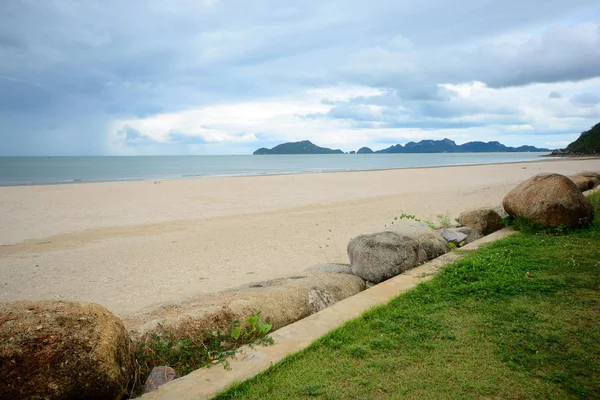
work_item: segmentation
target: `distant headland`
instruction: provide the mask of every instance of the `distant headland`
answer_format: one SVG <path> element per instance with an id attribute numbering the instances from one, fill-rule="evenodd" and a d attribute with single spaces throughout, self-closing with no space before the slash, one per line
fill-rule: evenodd
<path id="1" fill-rule="evenodd" d="M 477 152 L 549 152 L 549 149 L 525 145 L 518 147 L 512 147 L 506 146 L 496 141 L 486 142 L 474 141 L 458 145 L 453 141 L 449 139 L 441 140 L 423 140 L 419 142 L 409 142 L 404 145 L 398 144 L 391 146 L 387 148 L 375 151 L 367 147 L 362 147 L 357 152 L 351 151 L 350 154 L 371 154 L 410 153 L 444 153 Z M 261 148 L 252 153 L 255 155 L 275 155 L 298 154 L 345 154 L 341 149 L 332 149 L 318 146 L 307 140 L 298 142 L 290 142 L 281 144 L 276 146 L 271 149 L 265 148 Z"/>
<path id="2" fill-rule="evenodd" d="M 592 155 L 600 155 L 600 123 L 598 123 L 589 130 L 581 133 L 578 139 L 568 145 L 565 149 L 555 150 L 549 155 L 554 156 L 569 156 Z"/>

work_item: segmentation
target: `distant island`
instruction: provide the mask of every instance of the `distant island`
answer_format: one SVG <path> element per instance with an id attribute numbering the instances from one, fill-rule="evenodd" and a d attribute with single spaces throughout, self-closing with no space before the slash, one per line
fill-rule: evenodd
<path id="1" fill-rule="evenodd" d="M 600 154 L 600 123 L 598 123 L 589 130 L 581 133 L 578 139 L 571 143 L 564 149 L 553 151 L 551 155 L 558 156 L 587 155 L 595 155 Z"/>
<path id="2" fill-rule="evenodd" d="M 289 142 L 278 145 L 271 149 L 264 148 L 260 148 L 253 153 L 253 155 L 274 155 L 297 154 L 344 154 L 343 150 L 320 147 L 307 140 L 297 142 Z"/>
<path id="3" fill-rule="evenodd" d="M 352 151 L 351 154 L 371 154 L 410 153 L 449 153 L 472 152 L 541 152 L 550 151 L 550 149 L 542 148 L 537 148 L 533 146 L 508 147 L 496 141 L 486 142 L 474 141 L 459 145 L 449 139 L 441 140 L 423 140 L 419 142 L 410 142 L 405 145 L 397 144 L 381 150 L 374 151 L 367 147 L 362 147 L 357 152 Z M 276 146 L 271 149 L 261 148 L 255 151 L 253 155 L 273 155 L 296 154 L 345 154 L 342 150 L 320 147 L 307 140 L 297 142 L 290 142 L 281 144 Z"/>

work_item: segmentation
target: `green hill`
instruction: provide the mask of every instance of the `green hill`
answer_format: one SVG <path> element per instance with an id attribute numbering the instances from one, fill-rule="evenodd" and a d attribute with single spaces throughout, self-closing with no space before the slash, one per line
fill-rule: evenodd
<path id="1" fill-rule="evenodd" d="M 252 154 L 257 155 L 272 155 L 295 154 L 344 154 L 344 152 L 338 149 L 332 150 L 334 149 L 320 147 L 307 140 L 304 141 L 285 143 L 278 145 L 271 149 L 263 148 L 257 150 Z"/>
<path id="2" fill-rule="evenodd" d="M 593 127 L 589 130 L 582 133 L 581 134 L 578 139 L 571 143 L 566 147 L 565 152 L 572 154 L 600 154 L 600 122 Z"/>

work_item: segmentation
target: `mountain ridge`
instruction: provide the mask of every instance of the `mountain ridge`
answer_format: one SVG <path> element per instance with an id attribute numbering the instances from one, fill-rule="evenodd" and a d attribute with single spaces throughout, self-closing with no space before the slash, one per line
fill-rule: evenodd
<path id="1" fill-rule="evenodd" d="M 524 145 L 517 147 L 506 146 L 496 141 L 484 142 L 478 141 L 468 142 L 461 145 L 458 145 L 452 140 L 446 138 L 441 140 L 422 140 L 418 142 L 409 142 L 404 145 L 398 144 L 380 150 L 374 151 L 367 147 L 360 148 L 356 153 L 359 154 L 390 154 L 413 153 L 438 153 L 471 152 L 539 152 L 550 151 L 550 149 L 536 147 L 528 145 Z M 280 144 L 270 149 L 264 147 L 256 150 L 253 154 L 258 155 L 308 154 L 344 154 L 343 150 L 333 149 L 318 146 L 307 140 L 296 142 L 288 142 Z"/>

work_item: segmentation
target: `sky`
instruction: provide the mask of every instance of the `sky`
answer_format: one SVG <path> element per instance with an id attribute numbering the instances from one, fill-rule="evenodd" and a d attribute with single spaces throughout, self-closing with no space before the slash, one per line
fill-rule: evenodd
<path id="1" fill-rule="evenodd" d="M 235 0 L 5 0 L 0 3 L 0 156 L 250 154 L 256 149 L 290 141 L 310 140 L 317 145 L 351 151 L 367 145 L 375 150 L 410 141 L 449 138 L 460 144 L 470 141 L 496 141 L 513 146 L 526 144 L 560 149 L 600 121 L 600 2 L 583 0 L 462 0 L 458 3 L 445 0 L 355 0 Z"/>

